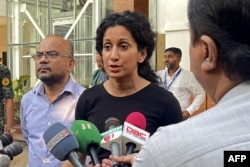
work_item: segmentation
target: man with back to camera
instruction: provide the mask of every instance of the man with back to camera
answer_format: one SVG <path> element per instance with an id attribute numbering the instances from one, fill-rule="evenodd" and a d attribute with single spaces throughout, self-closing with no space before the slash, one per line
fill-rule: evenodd
<path id="1" fill-rule="evenodd" d="M 241 151 L 250 151 L 250 113 L 249 111 L 250 105 L 249 101 L 250 97 L 250 33 L 250 0 L 209 0 L 189 0 L 188 9 L 188 16 L 190 28 L 190 57 L 191 69 L 197 79 L 211 98 L 217 105 L 200 114 L 192 118 L 177 124 L 159 128 L 157 132 L 151 137 L 137 156 L 133 155 L 118 157 L 114 157 L 115 161 L 120 162 L 128 162 L 133 163 L 133 167 L 207 167 L 224 167 L 224 151 L 230 150 Z M 108 167 L 111 161 L 103 162 L 102 167 Z M 237 166 L 238 163 L 233 164 L 230 165 Z"/>
<path id="2" fill-rule="evenodd" d="M 182 53 L 181 49 L 174 47 L 170 47 L 165 50 L 164 59 L 164 63 L 166 67 L 166 69 L 158 71 L 156 74 L 160 77 L 160 82 L 163 87 L 167 90 L 171 92 L 172 92 L 179 102 L 182 110 L 183 116 L 183 120 L 185 120 L 189 118 L 192 114 L 193 113 L 199 109 L 204 100 L 205 94 L 205 93 L 199 82 L 197 81 L 192 72 L 186 70 L 180 67 L 181 57 L 182 59 Z M 193 94 L 193 98 L 194 97 L 191 104 L 191 99 L 190 99 Z"/>

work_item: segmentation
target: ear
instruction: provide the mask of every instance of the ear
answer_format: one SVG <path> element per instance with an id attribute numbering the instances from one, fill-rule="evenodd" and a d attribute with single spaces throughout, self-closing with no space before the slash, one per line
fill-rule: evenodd
<path id="1" fill-rule="evenodd" d="M 177 56 L 178 61 L 181 62 L 182 57 L 181 56 Z"/>
<path id="2" fill-rule="evenodd" d="M 146 48 L 144 48 L 140 51 L 139 52 L 138 63 L 142 63 L 145 59 L 147 55 L 147 51 Z"/>
<path id="3" fill-rule="evenodd" d="M 218 53 L 217 47 L 213 39 L 210 37 L 206 35 L 202 35 L 200 39 L 203 44 L 203 59 L 201 67 L 204 71 L 208 71 L 213 70 L 217 67 Z"/>
<path id="4" fill-rule="evenodd" d="M 74 69 L 75 64 L 75 60 L 74 59 L 70 59 L 68 63 L 68 65 L 69 63 L 68 68 L 70 72 Z"/>

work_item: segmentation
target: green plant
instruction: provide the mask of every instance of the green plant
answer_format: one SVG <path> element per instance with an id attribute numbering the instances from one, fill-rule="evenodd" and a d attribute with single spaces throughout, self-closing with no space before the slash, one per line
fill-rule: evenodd
<path id="1" fill-rule="evenodd" d="M 14 109 L 15 113 L 14 120 L 15 122 L 19 122 L 20 120 L 20 104 L 22 97 L 27 90 L 27 82 L 30 78 L 30 75 L 21 75 L 19 78 L 12 81 L 12 85 L 14 93 Z"/>

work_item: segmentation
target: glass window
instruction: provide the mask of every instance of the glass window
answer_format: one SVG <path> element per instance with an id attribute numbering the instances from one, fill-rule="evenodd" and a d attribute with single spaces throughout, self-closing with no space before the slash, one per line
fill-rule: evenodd
<path id="1" fill-rule="evenodd" d="M 100 18 L 94 16 L 97 16 L 105 17 L 105 15 L 113 11 L 112 6 L 114 0 L 109 0 L 106 2 L 97 0 L 93 2 L 88 0 L 51 0 L 48 5 L 48 0 L 25 0 L 19 1 L 9 0 L 6 5 L 7 7 L 7 51 L 8 63 L 12 72 L 13 79 L 19 78 L 20 75 L 26 74 L 31 75 L 30 84 L 31 87 L 35 85 L 36 81 L 34 67 L 34 63 L 32 59 L 30 59 L 31 55 L 35 53 L 38 44 L 46 35 L 53 34 L 59 35 L 69 40 L 72 44 L 74 48 L 74 56 L 76 60 L 76 66 L 73 72 L 74 79 L 80 84 L 87 87 L 91 83 L 92 74 L 96 67 L 94 58 L 95 50 L 95 30 L 99 21 L 101 20 L 95 21 Z"/>

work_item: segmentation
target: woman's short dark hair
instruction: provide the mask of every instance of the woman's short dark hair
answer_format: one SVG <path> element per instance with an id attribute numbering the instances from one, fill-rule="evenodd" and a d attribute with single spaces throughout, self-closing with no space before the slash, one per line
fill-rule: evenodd
<path id="1" fill-rule="evenodd" d="M 196 44 L 202 35 L 206 35 L 211 37 L 215 42 L 217 46 L 219 54 L 219 62 L 222 66 L 228 78 L 233 79 L 233 76 L 236 74 L 240 76 L 242 80 L 246 80 L 250 79 L 250 30 L 250 1 L 248 0 L 189 0 L 188 9 L 188 17 L 190 25 L 191 37 L 191 41 L 192 45 Z"/>
<path id="2" fill-rule="evenodd" d="M 102 21 L 96 32 L 96 49 L 102 56 L 103 44 L 103 40 L 104 34 L 107 29 L 107 28 L 112 27 L 118 25 L 120 25 L 124 27 L 129 31 L 136 42 L 138 47 L 139 51 L 145 48 L 146 48 L 147 52 L 147 55 L 144 61 L 144 62 L 138 64 L 138 74 L 142 77 L 152 82 L 153 82 L 157 83 L 158 81 L 157 77 L 155 73 L 152 69 L 150 65 L 149 60 L 152 56 L 153 50 L 154 52 L 155 42 L 155 34 L 152 30 L 149 22 L 142 14 L 135 12 L 129 11 L 125 11 L 122 13 L 114 13 L 108 16 L 104 19 Z"/>

